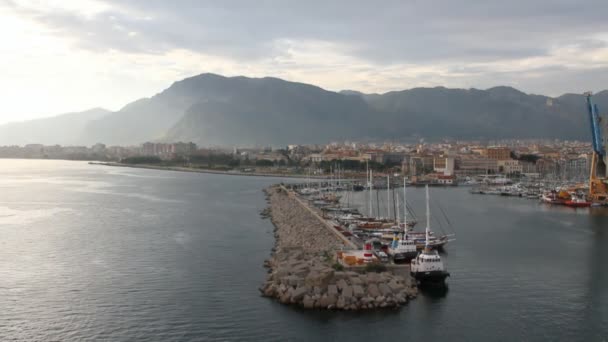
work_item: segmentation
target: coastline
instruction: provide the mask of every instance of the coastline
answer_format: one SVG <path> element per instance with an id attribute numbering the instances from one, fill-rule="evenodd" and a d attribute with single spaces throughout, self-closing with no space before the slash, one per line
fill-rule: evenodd
<path id="1" fill-rule="evenodd" d="M 270 177 L 293 178 L 302 179 L 306 178 L 317 179 L 330 179 L 326 176 L 311 176 L 296 174 L 270 173 L 251 172 L 227 171 L 208 169 L 204 169 L 173 166 L 162 166 L 142 164 L 127 164 L 115 162 L 89 162 L 90 165 L 100 165 L 114 167 L 122 167 L 133 168 L 148 169 L 169 171 L 173 171 L 197 173 L 218 174 L 224 175 L 243 176 Z"/>

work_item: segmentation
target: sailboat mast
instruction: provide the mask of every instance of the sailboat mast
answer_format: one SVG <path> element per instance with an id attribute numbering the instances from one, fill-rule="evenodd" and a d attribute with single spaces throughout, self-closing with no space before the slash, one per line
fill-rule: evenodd
<path id="1" fill-rule="evenodd" d="M 408 231 L 407 230 L 407 209 L 406 190 L 406 179 L 404 176 L 403 183 L 403 189 L 404 201 L 403 205 L 404 209 L 404 214 L 403 218 L 404 224 L 404 232 Z"/>
<path id="2" fill-rule="evenodd" d="M 396 217 L 396 222 L 398 228 L 400 224 L 400 211 L 399 196 L 397 191 L 397 196 L 395 197 Z"/>
<path id="3" fill-rule="evenodd" d="M 390 205 L 391 207 L 390 194 L 390 175 L 387 175 L 387 219 L 391 220 L 390 219 L 391 215 Z"/>
<path id="4" fill-rule="evenodd" d="M 369 178 L 370 176 L 369 185 L 369 195 L 370 193 L 369 200 L 369 217 L 371 218 L 373 215 L 372 199 L 373 189 L 373 170 L 370 170 Z"/>
<path id="5" fill-rule="evenodd" d="M 428 248 L 429 246 L 429 242 L 430 222 L 430 211 L 429 192 L 429 187 L 430 186 L 426 185 L 426 216 L 427 222 L 425 232 L 425 247 Z"/>

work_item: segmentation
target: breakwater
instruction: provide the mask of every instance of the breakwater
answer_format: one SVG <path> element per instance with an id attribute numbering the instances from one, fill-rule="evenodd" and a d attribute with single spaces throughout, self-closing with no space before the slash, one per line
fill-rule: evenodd
<path id="1" fill-rule="evenodd" d="M 309 176 L 298 174 L 275 173 L 269 172 L 248 172 L 233 170 L 227 170 L 229 171 L 210 169 L 189 167 L 177 166 L 167 166 L 143 164 L 130 164 L 115 162 L 89 162 L 90 165 L 98 165 L 118 167 L 159 170 L 169 171 L 188 172 L 197 173 L 216 174 L 238 176 L 276 177 L 289 178 L 297 178 L 301 179 L 306 177 L 314 179 L 328 179 L 328 176 Z"/>
<path id="2" fill-rule="evenodd" d="M 275 227 L 274 233 L 276 240 L 272 255 L 264 264 L 268 269 L 268 276 L 265 283 L 260 288 L 262 295 L 275 299 L 284 304 L 289 304 L 311 309 L 362 310 L 368 309 L 398 307 L 405 304 L 417 295 L 417 290 L 409 275 L 407 266 L 362 267 L 344 268 L 336 263 L 335 258 L 337 251 L 355 248 L 353 244 L 337 232 L 300 199 L 293 193 L 280 186 L 274 186 L 265 190 L 269 207 L 263 214 L 270 217 Z"/>

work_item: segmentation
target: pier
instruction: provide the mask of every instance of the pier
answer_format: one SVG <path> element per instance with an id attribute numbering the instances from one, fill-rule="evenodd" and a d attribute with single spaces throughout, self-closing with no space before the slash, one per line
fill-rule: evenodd
<path id="1" fill-rule="evenodd" d="M 278 300 L 280 303 L 299 306 L 308 309 L 363 310 L 402 306 L 417 295 L 417 289 L 409 274 L 409 265 L 386 265 L 380 264 L 346 267 L 337 262 L 337 253 L 341 251 L 356 250 L 357 246 L 323 218 L 316 208 L 310 206 L 295 193 L 283 186 L 274 186 L 265 190 L 270 208 L 263 214 L 270 217 L 275 227 L 276 244 L 271 257 L 265 263 L 269 273 L 266 282 L 260 287 L 261 295 Z"/>

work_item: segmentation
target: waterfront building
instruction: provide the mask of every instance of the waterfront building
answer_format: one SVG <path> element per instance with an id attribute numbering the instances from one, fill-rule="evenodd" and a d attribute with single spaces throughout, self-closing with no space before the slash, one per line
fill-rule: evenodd
<path id="1" fill-rule="evenodd" d="M 487 150 L 487 156 L 489 159 L 498 160 L 507 160 L 511 159 L 511 149 L 507 147 L 489 147 Z"/>

